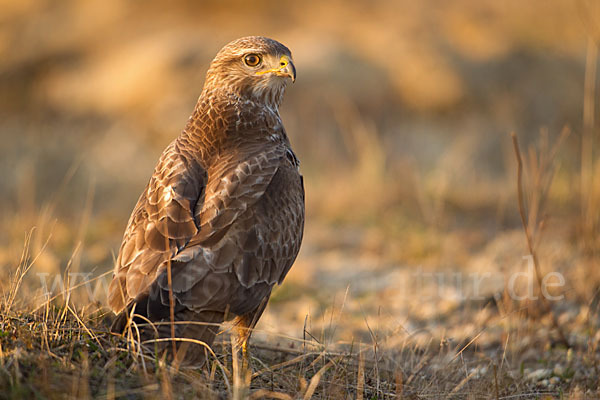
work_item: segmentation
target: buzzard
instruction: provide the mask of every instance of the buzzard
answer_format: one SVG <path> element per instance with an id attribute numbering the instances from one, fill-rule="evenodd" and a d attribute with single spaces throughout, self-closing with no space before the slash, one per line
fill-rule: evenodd
<path id="1" fill-rule="evenodd" d="M 288 80 L 295 81 L 296 73 L 290 50 L 282 44 L 269 38 L 253 36 L 233 41 L 220 50 L 208 69 L 204 87 L 196 106 L 183 131 L 163 152 L 148 183 L 131 214 L 122 242 L 109 289 L 108 303 L 117 316 L 112 327 L 113 332 L 122 332 L 132 320 L 139 323 L 153 322 L 142 331 L 142 338 L 188 338 L 195 341 L 180 341 L 177 358 L 192 364 L 202 364 L 206 356 L 204 346 L 194 344 L 196 340 L 211 345 L 221 323 L 230 319 L 237 332 L 237 342 L 244 350 L 253 328 L 263 312 L 274 285 L 282 282 L 298 254 L 304 228 L 304 190 L 297 157 L 292 150 L 278 111 Z"/>

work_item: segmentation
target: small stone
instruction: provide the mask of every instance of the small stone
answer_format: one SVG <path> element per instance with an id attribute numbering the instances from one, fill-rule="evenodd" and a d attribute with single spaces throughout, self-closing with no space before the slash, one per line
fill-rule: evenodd
<path id="1" fill-rule="evenodd" d="M 556 376 L 555 376 L 551 378 L 550 379 L 550 384 L 555 385 L 561 384 L 560 383 L 560 378 Z"/>
<path id="2" fill-rule="evenodd" d="M 526 379 L 536 382 L 549 377 L 552 373 L 553 372 L 549 369 L 538 369 L 533 371 L 526 375 Z"/>
<path id="3" fill-rule="evenodd" d="M 469 369 L 469 374 L 473 375 L 474 378 L 478 379 L 486 375 L 487 371 L 487 367 L 483 366 L 480 367 Z"/>
<path id="4" fill-rule="evenodd" d="M 565 372 L 565 368 L 560 364 L 556 364 L 553 370 L 554 375 L 559 376 L 563 376 Z"/>

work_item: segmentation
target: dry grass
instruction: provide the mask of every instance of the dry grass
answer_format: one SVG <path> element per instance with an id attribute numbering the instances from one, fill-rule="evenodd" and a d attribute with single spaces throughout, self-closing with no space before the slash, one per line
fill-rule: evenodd
<path id="1" fill-rule="evenodd" d="M 77 286 L 48 298 L 35 309 L 21 294 L 31 294 L 31 288 L 22 286 L 23 279 L 39 255 L 29 255 L 29 235 L 22 258 L 3 298 L 0 325 L 0 386 L 3 398 L 248 398 L 302 399 L 317 398 L 365 398 L 370 399 L 427 398 L 592 398 L 598 394 L 598 335 L 594 335 L 599 319 L 591 311 L 586 321 L 576 318 L 577 324 L 592 324 L 587 327 L 561 322 L 561 327 L 570 337 L 571 347 L 564 347 L 550 331 L 552 319 L 531 312 L 531 304 L 498 297 L 467 318 L 480 319 L 477 328 L 458 341 L 432 333 L 388 331 L 378 322 L 373 326 L 364 315 L 364 329 L 369 333 L 365 342 L 337 343 L 333 336 L 346 306 L 346 299 L 331 311 L 328 330 L 313 331 L 305 325 L 304 340 L 259 330 L 251 347 L 250 373 L 244 373 L 231 349 L 226 331 L 222 334 L 208 366 L 203 369 L 180 369 L 154 357 L 151 343 L 137 343 L 135 333 L 124 338 L 107 332 L 111 317 L 102 306 L 77 301 Z M 499 335 L 485 338 L 484 334 L 499 330 Z M 455 318 L 449 317 L 447 324 L 456 324 Z M 482 311 L 487 316 L 480 320 Z"/>
<path id="2" fill-rule="evenodd" d="M 276 398 L 280 399 L 303 398 L 444 398 L 448 397 L 489 398 L 493 390 L 499 398 L 511 398 L 515 395 L 525 398 L 581 393 L 595 386 L 590 375 L 589 354 L 581 350 L 552 349 L 540 350 L 543 358 L 532 363 L 536 369 L 511 362 L 515 354 L 500 353 L 492 357 L 468 344 L 460 348 L 450 348 L 444 343 L 425 350 L 407 340 L 401 348 L 375 350 L 379 344 L 338 346 L 333 351 L 313 340 L 305 342 L 292 341 L 278 346 L 256 343 L 252 347 L 251 365 L 254 372 L 249 383 L 236 381 L 234 365 L 227 341 L 217 346 L 220 350 L 210 366 L 203 370 L 188 370 L 176 369 L 150 356 L 138 347 L 131 349 L 123 339 L 106 333 L 103 313 L 97 311 L 84 316 L 62 307 L 50 306 L 37 313 L 3 313 L 0 363 L 2 398 L 155 398 L 246 398 Z"/>

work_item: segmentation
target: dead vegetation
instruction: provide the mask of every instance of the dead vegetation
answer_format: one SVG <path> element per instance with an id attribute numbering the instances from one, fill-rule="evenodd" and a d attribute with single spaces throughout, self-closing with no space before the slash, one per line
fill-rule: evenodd
<path id="1" fill-rule="evenodd" d="M 385 348 L 385 341 L 369 344 L 337 345 L 330 349 L 314 340 L 305 341 L 274 339 L 278 344 L 255 343 L 252 347 L 252 380 L 238 379 L 227 339 L 217 346 L 217 354 L 210 366 L 202 370 L 177 369 L 160 359 L 155 359 L 138 346 L 132 347 L 123 338 L 109 335 L 104 327 L 104 315 L 96 311 L 86 317 L 64 307 L 48 306 L 45 310 L 34 313 L 3 313 L 0 362 L 2 398 L 250 398 L 303 399 L 316 398 L 445 398 L 455 396 L 459 398 L 510 398 L 517 393 L 524 398 L 554 397 L 560 393 L 575 395 L 587 393 L 585 388 L 593 387 L 596 377 L 586 369 L 594 367 L 589 352 L 564 348 L 540 349 L 544 359 L 532 363 L 533 367 L 514 364 L 515 355 L 508 348 L 492 357 L 470 342 L 459 348 L 444 343 L 426 349 L 412 344 L 409 337 L 402 346 L 394 349 Z"/>
<path id="2" fill-rule="evenodd" d="M 516 301 L 509 296 L 496 297 L 466 317 L 477 321 L 477 327 L 458 340 L 431 332 L 389 330 L 378 322 L 374 326 L 364 314 L 365 341 L 336 342 L 335 330 L 345 312 L 346 300 L 332 308 L 327 327 L 315 332 L 305 320 L 304 339 L 258 330 L 251 346 L 250 370 L 244 371 L 232 351 L 227 331 L 223 331 L 208 365 L 202 369 L 183 369 L 153 356 L 151 343 L 136 342 L 135 325 L 125 337 L 109 334 L 108 329 L 112 316 L 100 305 L 82 301 L 84 281 L 69 287 L 34 307 L 30 296 L 34 292 L 23 283 L 39 254 L 29 254 L 29 234 L 21 260 L 3 294 L 0 325 L 0 398 L 244 398 L 304 399 L 317 398 L 355 398 L 359 399 L 484 398 L 594 398 L 598 392 L 598 316 L 592 308 L 583 322 L 580 315 L 570 322 L 572 307 L 556 318 L 552 312 L 529 300 Z M 564 344 L 562 335 L 568 335 L 569 344 Z M 450 313 L 463 314 L 458 309 Z"/>

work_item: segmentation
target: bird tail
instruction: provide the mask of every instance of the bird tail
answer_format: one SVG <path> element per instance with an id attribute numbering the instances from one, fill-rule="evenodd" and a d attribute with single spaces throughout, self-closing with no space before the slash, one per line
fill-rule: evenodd
<path id="1" fill-rule="evenodd" d="M 222 312 L 205 311 L 198 313 L 190 311 L 181 314 L 176 317 L 181 322 L 189 322 L 181 325 L 178 332 L 176 332 L 176 336 L 185 340 L 177 342 L 177 362 L 184 366 L 202 366 L 210 356 L 212 352 L 211 347 L 214 341 L 224 317 Z M 169 332 L 163 337 L 171 337 L 170 324 L 165 324 L 163 329 Z M 173 347 L 170 346 L 168 351 Z"/>
<path id="2" fill-rule="evenodd" d="M 209 358 L 212 351 L 211 347 L 224 317 L 224 313 L 209 311 L 195 312 L 186 309 L 175 313 L 175 336 L 178 340 L 176 342 L 176 359 L 179 365 L 201 367 Z M 169 359 L 173 361 L 172 342 L 161 340 L 153 343 L 152 340 L 172 338 L 170 319 L 163 319 L 152 327 L 148 322 L 138 317 L 134 317 L 132 322 L 141 326 L 131 331 L 138 340 L 137 331 L 141 342 L 146 342 L 148 347 L 156 352 L 157 357 L 166 352 Z M 129 333 L 130 306 L 117 315 L 111 326 L 111 332 L 121 334 Z"/>

